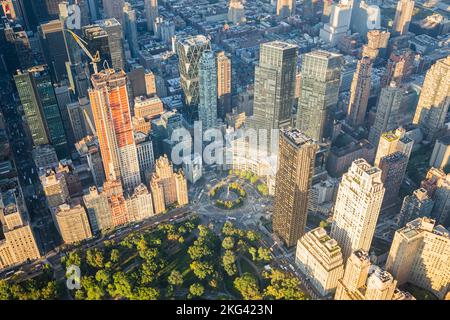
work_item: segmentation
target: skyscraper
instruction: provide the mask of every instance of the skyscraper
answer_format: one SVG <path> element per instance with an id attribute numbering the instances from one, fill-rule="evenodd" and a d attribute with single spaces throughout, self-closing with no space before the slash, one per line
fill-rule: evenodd
<path id="1" fill-rule="evenodd" d="M 377 151 L 374 162 L 375 166 L 379 166 L 382 158 L 386 156 L 390 155 L 398 151 L 406 155 L 409 160 L 414 142 L 413 140 L 405 136 L 406 131 L 402 127 L 391 132 L 386 132 L 381 135 L 378 146 Z"/>
<path id="2" fill-rule="evenodd" d="M 394 130 L 398 127 L 399 117 L 400 117 L 399 112 L 403 97 L 403 90 L 397 86 L 396 82 L 393 82 L 387 87 L 382 88 L 379 99 L 377 105 L 375 119 L 374 123 L 370 129 L 369 134 L 369 140 L 372 145 L 377 148 L 382 133 Z"/>
<path id="3" fill-rule="evenodd" d="M 354 75 L 351 87 L 351 91 L 350 100 L 347 112 L 347 117 L 350 125 L 354 127 L 360 126 L 364 124 L 365 117 L 370 93 L 371 85 L 372 60 L 368 57 L 363 57 L 358 63 L 356 71 Z"/>
<path id="4" fill-rule="evenodd" d="M 111 209 L 109 204 L 107 195 L 103 192 L 99 192 L 99 190 L 95 187 L 89 187 L 89 193 L 83 196 L 83 202 L 86 208 L 90 223 L 91 228 L 94 235 L 100 231 L 108 229 L 112 227 L 112 216 Z"/>
<path id="5" fill-rule="evenodd" d="M 40 175 L 40 178 L 44 193 L 46 197 L 48 207 L 55 208 L 62 204 L 67 203 L 70 199 L 65 175 L 61 172 L 57 172 L 53 169 L 49 169 Z"/>
<path id="6" fill-rule="evenodd" d="M 308 196 L 311 185 L 314 168 L 315 157 L 318 147 L 314 141 L 296 129 L 281 129 L 278 165 L 276 176 L 276 181 L 273 220 L 273 230 L 288 247 L 294 246 L 305 231 L 307 216 Z"/>
<path id="7" fill-rule="evenodd" d="M 245 11 L 244 6 L 241 0 L 231 0 L 229 4 L 227 19 L 230 21 L 235 24 L 237 24 L 245 22 L 246 18 L 245 17 Z"/>
<path id="8" fill-rule="evenodd" d="M 123 30 L 122 25 L 117 18 L 112 18 L 99 21 L 99 26 L 107 33 L 108 43 L 108 47 L 111 61 L 112 65 L 109 67 L 116 69 L 123 70 L 125 66 L 125 60 L 123 46 Z M 123 14 L 123 9 L 121 10 L 122 14 Z"/>
<path id="9" fill-rule="evenodd" d="M 350 4 L 343 1 L 338 3 L 331 6 L 331 14 L 328 21 L 320 31 L 320 38 L 334 47 L 337 43 L 341 38 L 349 33 L 352 9 Z"/>
<path id="10" fill-rule="evenodd" d="M 368 31 L 367 35 L 368 41 L 367 45 L 363 45 L 363 51 L 362 56 L 365 57 L 365 56 L 369 57 L 374 61 L 378 56 L 383 57 L 385 56 L 390 36 L 390 31 L 382 30 L 375 29 Z"/>
<path id="11" fill-rule="evenodd" d="M 192 122 L 198 119 L 199 87 L 199 67 L 200 59 L 203 53 L 203 51 L 212 49 L 209 39 L 202 35 L 198 35 L 196 36 L 192 36 L 178 40 L 176 44 L 176 51 L 178 55 L 179 61 L 180 82 L 184 95 L 184 101 L 186 109 L 186 113 L 188 120 Z"/>
<path id="12" fill-rule="evenodd" d="M 125 0 L 103 0 L 103 7 L 105 14 L 106 18 L 114 18 L 118 20 L 122 25 L 123 23 L 123 9 Z"/>
<path id="13" fill-rule="evenodd" d="M 414 10 L 415 0 L 399 0 L 397 4 L 396 12 L 394 20 L 393 27 L 392 27 L 394 35 L 405 35 L 408 31 Z"/>
<path id="14" fill-rule="evenodd" d="M 103 163 L 107 180 L 121 180 L 126 190 L 131 190 L 141 183 L 136 147 L 132 128 L 129 101 L 127 90 L 126 75 L 124 71 L 115 71 L 112 69 L 107 69 L 91 76 L 93 88 L 89 90 L 89 95 L 96 129 L 99 141 Z"/>
<path id="15" fill-rule="evenodd" d="M 400 86 L 404 82 L 407 77 L 414 73 L 415 65 L 415 52 L 408 48 L 398 50 L 392 52 L 387 63 L 385 75 L 382 77 L 381 84 L 382 87 L 389 85 L 393 81 L 397 82 Z"/>
<path id="16" fill-rule="evenodd" d="M 126 2 L 123 9 L 124 15 L 124 25 L 125 35 L 129 45 L 131 53 L 135 58 L 139 49 L 137 37 L 136 16 L 136 12 L 133 8 L 130 3 Z"/>
<path id="17" fill-rule="evenodd" d="M 218 108 L 218 116 L 223 119 L 224 119 L 227 113 L 231 112 L 231 63 L 230 58 L 227 57 L 223 51 L 217 53 L 216 63 L 217 61 L 217 86 Z"/>
<path id="18" fill-rule="evenodd" d="M 410 222 L 418 218 L 426 217 L 430 217 L 434 205 L 434 201 L 430 198 L 427 191 L 423 188 L 418 188 L 420 189 L 415 190 L 412 195 L 409 195 L 404 198 L 401 210 L 399 216 L 400 217 L 399 226 L 402 227 L 406 225 L 406 223 Z"/>
<path id="19" fill-rule="evenodd" d="M 444 128 L 445 119 L 450 103 L 450 55 L 448 57 L 437 61 L 427 72 L 420 96 L 413 122 L 414 124 L 418 124 L 424 132 L 428 138 L 434 138 L 438 132 Z"/>
<path id="20" fill-rule="evenodd" d="M 302 60 L 301 81 L 301 94 L 298 102 L 297 121 L 297 128 L 313 139 L 319 142 L 331 136 L 332 126 L 338 100 L 340 81 L 342 63 L 343 63 L 342 55 L 324 51 L 314 51 L 304 55 Z"/>
<path id="21" fill-rule="evenodd" d="M 210 50 L 204 50 L 199 63 L 199 111 L 199 121 L 201 121 L 203 130 L 207 130 L 207 129 L 216 127 L 217 115 L 217 75 L 216 58 L 214 52 Z"/>
<path id="22" fill-rule="evenodd" d="M 68 148 L 62 119 L 59 110 L 53 86 L 47 66 L 41 65 L 29 69 L 24 73 L 20 72 L 14 77 L 19 94 L 25 113 L 32 136 L 34 144 L 38 145 L 51 143 L 55 149 L 60 159 L 68 157 Z"/>
<path id="23" fill-rule="evenodd" d="M 140 221 L 144 219 L 148 218 L 154 214 L 153 207 L 152 197 L 146 186 L 143 184 L 141 184 L 135 188 L 133 194 L 130 195 L 126 200 L 127 205 L 127 209 L 130 221 Z"/>
<path id="24" fill-rule="evenodd" d="M 395 152 L 385 156 L 380 159 L 379 167 L 382 171 L 382 181 L 386 191 L 383 200 L 382 206 L 385 207 L 395 203 L 398 198 L 399 193 L 401 185 L 403 181 L 406 171 L 408 163 L 409 157 L 405 154 L 399 151 Z"/>
<path id="25" fill-rule="evenodd" d="M 56 224 L 57 228 L 60 233 L 64 243 L 69 244 L 81 241 L 92 237 L 91 231 L 88 218 L 85 210 L 80 204 L 74 205 L 63 204 L 56 209 L 55 216 Z"/>
<path id="26" fill-rule="evenodd" d="M 399 284 L 404 284 L 406 281 L 424 289 L 429 290 L 442 300 L 449 290 L 450 278 L 450 235 L 449 231 L 440 225 L 436 225 L 434 220 L 427 218 L 419 218 L 409 223 L 405 227 L 396 231 L 386 264 L 386 269 L 397 279 Z"/>
<path id="27" fill-rule="evenodd" d="M 148 32 L 154 31 L 154 25 L 153 25 L 155 18 L 159 15 L 158 8 L 158 0 L 144 0 L 144 7 L 147 25 L 147 31 L 150 31 Z"/>
<path id="28" fill-rule="evenodd" d="M 281 128 L 285 128 L 291 125 L 291 113 L 295 98 L 296 67 L 298 55 L 298 50 L 296 46 L 288 43 L 277 41 L 261 44 L 259 63 L 255 68 L 255 79 L 254 94 L 253 117 L 249 124 L 251 128 L 258 130 L 268 130 L 270 136 L 272 130 L 276 130 Z"/>
<path id="29" fill-rule="evenodd" d="M 381 179 L 382 171 L 376 167 L 371 166 L 365 159 L 359 159 L 354 161 L 348 171 L 342 178 L 339 188 L 334 209 L 333 223 L 331 231 L 331 237 L 337 241 L 343 252 L 344 259 L 348 259 L 353 251 L 360 249 L 365 251 L 369 250 L 373 237 L 385 190 Z"/>
<path id="30" fill-rule="evenodd" d="M 294 0 L 277 0 L 277 9 L 276 11 L 277 15 L 281 18 L 285 18 L 289 16 L 291 16 L 295 14 L 296 6 L 296 1 Z"/>

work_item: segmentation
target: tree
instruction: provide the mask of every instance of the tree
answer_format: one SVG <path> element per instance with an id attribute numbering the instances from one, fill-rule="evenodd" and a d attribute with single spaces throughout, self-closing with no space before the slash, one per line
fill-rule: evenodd
<path id="1" fill-rule="evenodd" d="M 236 289 L 241 295 L 245 300 L 258 300 L 262 299 L 262 295 L 261 295 L 257 280 L 254 276 L 249 273 L 244 273 L 241 277 L 237 277 L 234 281 L 234 286 Z"/>
<path id="2" fill-rule="evenodd" d="M 113 280 L 114 280 L 111 292 L 109 293 L 114 297 L 119 297 L 126 298 L 130 299 L 133 295 L 133 286 L 128 276 L 124 272 L 120 271 L 113 275 Z"/>
<path id="3" fill-rule="evenodd" d="M 72 265 L 80 266 L 81 264 L 81 256 L 79 251 L 72 251 L 70 252 L 69 252 L 68 256 L 64 257 L 62 262 L 66 264 L 66 267 L 68 267 Z"/>
<path id="4" fill-rule="evenodd" d="M 228 236 L 229 237 L 225 237 L 222 242 L 222 247 L 227 250 L 233 249 L 234 245 L 234 240 L 233 238 Z"/>
<path id="5" fill-rule="evenodd" d="M 104 257 L 103 253 L 100 249 L 96 248 L 92 248 L 94 249 L 88 249 L 86 253 L 86 261 L 88 264 L 89 265 L 95 268 L 102 268 L 104 265 Z"/>
<path id="6" fill-rule="evenodd" d="M 233 276 L 234 275 L 237 273 L 237 268 L 235 263 L 236 259 L 235 254 L 230 250 L 226 250 L 225 253 L 222 258 L 222 262 L 224 267 L 224 269 L 229 276 Z"/>
<path id="7" fill-rule="evenodd" d="M 327 228 L 329 224 L 328 223 L 327 221 L 323 220 L 322 220 L 319 225 L 321 228 Z"/>
<path id="8" fill-rule="evenodd" d="M 248 250 L 248 251 L 252 257 L 252 260 L 255 261 L 257 260 L 257 251 L 255 247 L 250 247 Z"/>
<path id="9" fill-rule="evenodd" d="M 200 241 L 196 241 L 193 245 L 188 248 L 188 253 L 190 256 L 192 260 L 197 260 L 207 256 L 210 256 L 212 253 L 210 249 L 204 244 L 199 244 L 201 243 Z"/>
<path id="10" fill-rule="evenodd" d="M 183 276 L 180 272 L 176 270 L 172 270 L 169 276 L 168 277 L 168 283 L 174 286 L 182 286 L 183 282 Z"/>
<path id="11" fill-rule="evenodd" d="M 111 252 L 110 257 L 110 261 L 114 263 L 118 263 L 120 259 L 120 253 L 118 249 L 112 249 Z"/>
<path id="12" fill-rule="evenodd" d="M 5 280 L 0 280 L 0 300 L 8 300 L 11 298 L 10 289 L 9 283 Z"/>
<path id="13" fill-rule="evenodd" d="M 269 279 L 270 283 L 266 288 L 264 292 L 264 296 L 270 299 L 281 300 L 281 299 L 290 300 L 305 300 L 306 298 L 304 293 L 300 289 L 300 283 L 299 279 L 288 274 L 280 270 L 276 269 L 273 269 L 269 272 L 263 272 L 264 278 Z"/>
<path id="14" fill-rule="evenodd" d="M 56 281 L 49 281 L 46 286 L 41 289 L 41 298 L 45 300 L 54 300 L 58 298 L 58 290 L 57 286 Z"/>
<path id="15" fill-rule="evenodd" d="M 155 288 L 149 287 L 139 287 L 133 297 L 133 299 L 138 300 L 156 300 L 159 298 L 160 294 L 159 290 Z"/>
<path id="16" fill-rule="evenodd" d="M 96 272 L 95 277 L 96 281 L 100 283 L 101 285 L 106 286 L 110 283 L 110 274 L 107 270 L 101 269 Z"/>
<path id="17" fill-rule="evenodd" d="M 204 286 L 199 283 L 194 283 L 189 287 L 189 291 L 192 296 L 199 297 L 203 295 L 204 293 Z"/>
<path id="18" fill-rule="evenodd" d="M 193 261 L 190 265 L 191 270 L 192 270 L 197 277 L 201 280 L 205 279 L 206 277 L 211 275 L 214 273 L 214 269 L 212 265 L 210 263 L 206 262 L 197 261 Z"/>
<path id="19" fill-rule="evenodd" d="M 259 184 L 257 187 L 257 189 L 260 193 L 261 195 L 266 196 L 267 196 L 269 192 L 268 193 L 268 189 L 267 185 L 263 184 Z"/>
<path id="20" fill-rule="evenodd" d="M 259 235 L 254 231 L 250 230 L 248 230 L 246 234 L 247 239 L 252 242 L 253 242 L 259 239 Z"/>
<path id="21" fill-rule="evenodd" d="M 258 260 L 268 262 L 272 261 L 271 260 L 271 254 L 269 249 L 264 248 L 260 247 L 259 249 L 258 247 Z"/>
<path id="22" fill-rule="evenodd" d="M 226 236 L 233 236 L 235 232 L 235 229 L 233 225 L 234 224 L 229 221 L 226 221 L 223 226 L 221 232 L 222 230 L 222 234 Z"/>

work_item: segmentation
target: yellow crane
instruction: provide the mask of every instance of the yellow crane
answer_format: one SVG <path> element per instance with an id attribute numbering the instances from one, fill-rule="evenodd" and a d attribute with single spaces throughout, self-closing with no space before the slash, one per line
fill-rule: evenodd
<path id="1" fill-rule="evenodd" d="M 86 47 L 87 43 L 83 40 L 76 34 L 72 31 L 68 29 L 65 29 L 75 40 L 79 46 L 89 58 L 91 61 L 90 63 L 93 65 L 94 73 L 98 73 L 98 68 L 97 64 L 101 62 L 100 55 L 99 51 L 97 51 L 93 57 L 91 53 L 90 52 Z"/>

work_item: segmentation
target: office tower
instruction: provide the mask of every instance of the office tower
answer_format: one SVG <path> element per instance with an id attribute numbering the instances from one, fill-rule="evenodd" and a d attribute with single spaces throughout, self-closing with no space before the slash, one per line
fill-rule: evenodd
<path id="1" fill-rule="evenodd" d="M 211 45 L 209 39 L 202 35 L 198 35 L 180 39 L 176 42 L 176 50 L 179 60 L 180 83 L 184 94 L 184 103 L 188 120 L 192 122 L 198 119 L 199 87 L 199 68 L 200 58 L 202 57 L 203 51 L 211 50 Z"/>
<path id="2" fill-rule="evenodd" d="M 69 192 L 67 185 L 66 178 L 65 174 L 61 172 L 57 172 L 53 169 L 48 169 L 40 175 L 40 178 L 44 193 L 46 197 L 48 206 L 51 208 L 55 208 L 62 204 L 66 203 L 70 199 Z"/>
<path id="3" fill-rule="evenodd" d="M 187 184 L 183 172 L 174 172 L 173 168 L 166 155 L 163 156 L 156 160 L 155 169 L 150 182 L 150 187 L 153 197 L 155 213 L 157 214 L 163 212 L 167 206 L 175 204 L 182 206 L 188 204 Z"/>
<path id="4" fill-rule="evenodd" d="M 66 64 L 69 60 L 63 28 L 64 26 L 61 20 L 57 19 L 46 23 L 41 24 L 38 28 L 39 38 L 45 61 L 48 66 L 52 76 L 52 79 L 56 84 L 62 80 L 67 78 L 67 73 Z"/>
<path id="5" fill-rule="evenodd" d="M 137 63 L 133 63 L 129 65 L 129 69 L 130 69 L 127 73 L 127 78 L 129 82 L 129 93 L 132 100 L 137 97 L 146 95 L 145 70 L 143 66 Z"/>
<path id="6" fill-rule="evenodd" d="M 216 58 L 214 52 L 206 49 L 203 53 L 199 63 L 199 106 L 198 110 L 199 116 L 199 120 L 202 124 L 202 129 L 205 130 L 216 127 L 216 124 L 218 115 L 217 110 L 217 75 Z"/>
<path id="7" fill-rule="evenodd" d="M 352 10 L 351 5 L 345 1 L 341 1 L 338 3 L 332 5 L 331 14 L 329 20 L 320 31 L 320 38 L 327 43 L 334 46 L 341 40 L 343 36 L 347 35 L 349 32 L 351 17 Z"/>
<path id="8" fill-rule="evenodd" d="M 6 191 L 0 192 L 0 220 L 2 223 L 4 239 L 0 240 L 0 269 L 2 269 L 9 266 L 26 262 L 30 260 L 35 260 L 40 258 L 40 253 L 30 224 L 25 218 L 21 209 L 24 205 L 20 191 L 15 189 L 11 189 Z"/>
<path id="9" fill-rule="evenodd" d="M 106 31 L 101 26 L 97 24 L 92 25 L 84 26 L 81 31 L 83 39 L 87 44 L 86 47 L 93 55 L 98 51 L 102 62 L 106 60 L 111 67 L 112 64 L 111 59 L 111 55 L 109 45 L 108 35 Z"/>
<path id="10" fill-rule="evenodd" d="M 88 135 L 89 131 L 90 131 L 86 124 L 84 111 L 86 107 L 90 108 L 88 99 L 82 98 L 77 102 L 71 103 L 67 105 L 67 109 L 69 116 L 70 123 L 74 137 L 74 141 L 78 142 Z M 83 105 L 84 102 L 87 105 Z"/>
<path id="11" fill-rule="evenodd" d="M 364 123 L 371 87 L 372 60 L 368 57 L 363 57 L 358 63 L 356 71 L 354 75 L 351 87 L 349 104 L 347 112 L 347 118 L 351 126 L 356 127 L 363 125 Z"/>
<path id="12" fill-rule="evenodd" d="M 333 0 L 323 0 L 323 8 L 321 20 L 324 24 L 329 23 L 332 10 L 332 9 L 334 2 Z"/>
<path id="13" fill-rule="evenodd" d="M 37 66 L 27 70 L 24 74 L 20 70 L 14 78 L 27 121 L 32 137 L 34 145 L 39 145 L 51 143 L 55 149 L 60 158 L 67 157 L 68 153 L 67 144 L 62 120 L 59 111 L 52 83 L 46 66 Z"/>
<path id="14" fill-rule="evenodd" d="M 450 276 L 450 235 L 449 231 L 440 225 L 436 225 L 434 220 L 427 218 L 419 218 L 410 222 L 403 228 L 396 231 L 386 264 L 386 268 L 398 281 L 400 285 L 408 282 L 432 292 L 442 300 L 449 290 Z"/>
<path id="15" fill-rule="evenodd" d="M 277 41 L 261 44 L 259 63 L 255 68 L 255 82 L 253 112 L 253 117 L 250 122 L 250 126 L 256 130 L 267 130 L 270 137 L 273 129 L 276 131 L 281 128 L 285 128 L 291 125 L 291 115 L 292 109 L 295 99 L 295 89 L 296 69 L 298 54 L 297 46 L 283 42 Z M 276 142 L 268 140 L 269 145 Z"/>
<path id="16" fill-rule="evenodd" d="M 153 23 L 155 19 L 159 14 L 158 9 L 158 0 L 144 0 L 144 7 L 147 25 L 147 31 L 152 32 L 150 31 L 154 31 L 154 27 Z"/>
<path id="17" fill-rule="evenodd" d="M 77 140 L 75 140 L 73 129 L 70 120 L 68 109 L 68 105 L 72 102 L 70 94 L 69 87 L 65 85 L 58 85 L 54 86 L 54 90 L 59 110 L 63 124 L 64 130 L 68 145 L 72 148 Z"/>
<path id="18" fill-rule="evenodd" d="M 25 115 L 27 124 L 29 128 L 34 146 L 49 144 L 50 140 L 48 136 L 41 104 L 35 90 L 33 79 L 28 72 L 24 73 L 18 71 L 14 78 L 15 83 L 18 91 L 19 96 Z"/>
<path id="19" fill-rule="evenodd" d="M 280 134 L 278 164 L 276 176 L 276 181 L 273 220 L 273 230 L 289 248 L 294 246 L 305 231 L 307 216 L 308 195 L 311 186 L 314 167 L 315 158 L 318 147 L 314 141 L 296 129 L 282 129 Z"/>
<path id="20" fill-rule="evenodd" d="M 89 90 L 90 101 L 99 142 L 106 178 L 108 180 L 121 180 L 126 190 L 131 190 L 141 183 L 136 147 L 134 140 L 126 81 L 126 75 L 124 71 L 116 71 L 108 69 L 92 75 L 91 79 L 93 88 Z"/>
<path id="21" fill-rule="evenodd" d="M 92 235 L 89 223 L 88 217 L 84 208 L 79 204 L 73 205 L 65 204 L 61 204 L 57 209 L 55 213 L 55 219 L 57 228 L 65 244 L 70 244 L 78 242 L 92 237 Z"/>
<path id="22" fill-rule="evenodd" d="M 375 120 L 369 131 L 369 141 L 376 149 L 383 133 L 395 130 L 398 126 L 400 116 L 399 112 L 403 97 L 404 92 L 394 81 L 387 87 L 382 88 L 376 109 Z"/>
<path id="23" fill-rule="evenodd" d="M 29 68 L 35 65 L 35 60 L 33 56 L 33 53 L 30 41 L 26 32 L 24 31 L 18 31 L 13 33 L 12 41 L 14 44 L 15 52 L 12 53 L 18 56 L 17 57 L 19 64 L 20 68 L 25 69 Z"/>
<path id="24" fill-rule="evenodd" d="M 160 31 L 160 39 L 165 43 L 168 45 L 172 43 L 172 39 L 175 35 L 175 33 L 176 27 L 174 21 L 164 20 L 160 25 L 159 27 Z"/>
<path id="25" fill-rule="evenodd" d="M 450 103 L 450 55 L 449 57 L 439 60 L 429 69 L 426 75 L 413 121 L 414 124 L 418 124 L 424 132 L 428 138 L 433 138 L 438 132 L 444 128 L 445 119 Z"/>
<path id="26" fill-rule="evenodd" d="M 139 49 L 137 37 L 136 16 L 136 11 L 132 7 L 130 3 L 126 2 L 123 9 L 124 15 L 124 28 L 125 32 L 124 32 L 130 48 L 133 57 L 136 57 Z"/>
<path id="27" fill-rule="evenodd" d="M 365 39 L 367 38 L 367 34 L 369 30 L 377 29 L 381 29 L 381 11 L 379 7 L 372 5 L 370 0 L 365 1 L 363 0 L 353 0 L 352 3 L 351 31 L 354 33 L 357 32 Z"/>
<path id="28" fill-rule="evenodd" d="M 432 168 L 433 167 L 441 169 L 445 169 L 448 165 L 450 156 L 450 136 L 446 136 L 436 140 L 429 164 Z"/>
<path id="29" fill-rule="evenodd" d="M 183 160 L 183 171 L 185 174 L 187 179 L 191 184 L 195 184 L 202 176 L 202 157 L 199 153 L 195 153 L 185 157 Z"/>
<path id="30" fill-rule="evenodd" d="M 402 127 L 391 132 L 386 132 L 382 134 L 380 138 L 374 163 L 375 166 L 379 166 L 381 159 L 386 156 L 390 155 L 398 151 L 405 154 L 409 160 L 414 142 L 413 140 L 405 136 L 406 131 Z"/>
<path id="31" fill-rule="evenodd" d="M 337 241 L 343 252 L 344 259 L 348 259 L 353 251 L 360 249 L 368 252 L 372 241 L 385 190 L 381 180 L 382 174 L 381 170 L 376 167 L 372 166 L 364 159 L 358 159 L 353 162 L 347 173 L 345 173 L 340 183 L 334 208 L 333 223 L 330 236 Z"/>
<path id="32" fill-rule="evenodd" d="M 396 50 L 392 52 L 388 61 L 385 74 L 382 78 L 381 83 L 382 87 L 389 85 L 390 82 L 394 81 L 401 85 L 410 75 L 414 73 L 415 65 L 415 52 L 408 48 L 404 49 Z"/>
<path id="33" fill-rule="evenodd" d="M 116 69 L 123 70 L 125 66 L 125 60 L 122 41 L 123 37 L 123 32 L 122 25 L 118 19 L 113 18 L 99 21 L 99 26 L 105 30 L 107 34 L 108 40 L 108 46 L 112 65 L 109 67 Z"/>
<path id="34" fill-rule="evenodd" d="M 91 228 L 93 233 L 96 234 L 103 230 L 110 229 L 112 226 L 112 215 L 110 206 L 108 200 L 108 198 L 104 192 L 100 192 L 94 185 L 89 188 L 89 193 L 83 196 L 83 202 L 86 208 L 87 213 L 89 218 Z"/>
<path id="35" fill-rule="evenodd" d="M 409 25 L 411 21 L 414 10 L 415 0 L 399 0 L 397 4 L 396 12 L 394 20 L 393 27 L 392 27 L 394 35 L 404 35 L 408 33 Z"/>
<path id="36" fill-rule="evenodd" d="M 142 181 L 146 181 L 152 170 L 155 162 L 153 148 L 153 144 L 151 138 L 151 136 L 147 134 L 147 135 L 141 132 L 137 132 L 135 135 L 135 139 L 140 172 Z"/>
<path id="37" fill-rule="evenodd" d="M 381 30 L 375 29 L 377 30 L 372 30 L 368 31 L 367 36 L 368 41 L 367 45 L 364 45 L 362 55 L 364 57 L 366 56 L 374 60 L 378 57 L 385 57 L 387 49 L 390 36 L 390 32 L 385 30 Z"/>
<path id="38" fill-rule="evenodd" d="M 388 272 L 376 266 L 375 265 L 369 273 L 370 274 L 367 280 L 365 296 L 365 300 L 392 300 L 397 284 L 397 280 Z"/>
<path id="39" fill-rule="evenodd" d="M 141 117 L 149 120 L 157 117 L 163 113 L 163 104 L 160 98 L 156 96 L 153 96 L 149 98 L 144 96 L 139 96 L 134 99 L 134 115 L 139 118 Z"/>
<path id="40" fill-rule="evenodd" d="M 338 280 L 342 278 L 344 274 L 344 263 L 340 247 L 335 240 L 329 237 L 324 229 L 319 227 L 306 233 L 299 239 L 297 244 L 295 261 L 300 270 L 311 280 L 310 282 L 314 287 L 322 296 L 326 296 L 335 292 L 337 286 Z"/>
<path id="41" fill-rule="evenodd" d="M 278 16 L 282 19 L 286 18 L 295 14 L 296 8 L 296 1 L 294 0 L 277 0 L 277 5 L 276 12 Z"/>
<path id="42" fill-rule="evenodd" d="M 140 185 L 136 187 L 133 193 L 126 200 L 128 213 L 131 221 L 140 221 L 150 217 L 154 215 L 152 197 L 146 186 L 144 184 L 140 184 Z"/>
<path id="43" fill-rule="evenodd" d="M 238 24 L 246 22 L 244 5 L 241 0 L 231 0 L 229 4 L 228 11 L 228 16 L 227 14 L 228 21 L 230 21 L 234 24 Z"/>
<path id="44" fill-rule="evenodd" d="M 146 91 L 146 95 L 150 97 L 156 95 L 156 90 L 157 92 L 156 85 L 156 79 L 154 73 L 150 70 L 145 70 L 144 79 Z"/>
<path id="45" fill-rule="evenodd" d="M 93 178 L 94 185 L 101 186 L 105 181 L 105 172 L 103 168 L 102 160 L 100 154 L 97 137 L 92 136 L 88 136 L 77 142 L 75 146 L 78 153 L 80 157 L 81 163 L 86 163 Z"/>
<path id="46" fill-rule="evenodd" d="M 324 51 L 315 51 L 305 54 L 303 57 L 301 73 L 302 77 L 301 86 L 301 94 L 298 102 L 297 121 L 297 128 L 308 136 L 317 141 L 322 142 L 324 138 L 329 138 L 331 135 L 336 107 L 338 101 L 341 72 L 343 61 L 342 55 Z"/>
<path id="47" fill-rule="evenodd" d="M 426 217 L 430 217 L 434 205 L 434 201 L 430 198 L 427 191 L 423 188 L 418 188 L 420 189 L 415 190 L 412 195 L 406 196 L 403 201 L 402 207 L 400 211 L 399 218 L 399 226 L 401 227 L 405 226 L 408 222 L 412 221 L 418 218 Z"/>
<path id="48" fill-rule="evenodd" d="M 32 153 L 32 157 L 36 167 L 38 170 L 41 168 L 45 169 L 57 166 L 59 161 L 55 150 L 51 145 L 41 145 L 33 148 Z"/>
<path id="49" fill-rule="evenodd" d="M 398 198 L 399 193 L 402 182 L 405 175 L 409 158 L 405 154 L 401 152 L 397 151 L 397 152 L 385 156 L 380 159 L 379 167 L 382 171 L 382 181 L 386 191 L 383 200 L 382 208 L 395 203 Z"/>
<path id="50" fill-rule="evenodd" d="M 102 0 L 103 2 L 103 7 L 106 18 L 112 18 L 116 19 L 121 23 L 119 24 L 123 24 L 123 9 L 125 1 L 123 0 Z"/>
<path id="51" fill-rule="evenodd" d="M 217 61 L 217 86 L 218 108 L 218 116 L 223 119 L 224 119 L 227 113 L 231 112 L 231 69 L 232 67 L 230 58 L 226 56 L 224 52 L 222 51 L 217 54 L 216 63 Z"/>

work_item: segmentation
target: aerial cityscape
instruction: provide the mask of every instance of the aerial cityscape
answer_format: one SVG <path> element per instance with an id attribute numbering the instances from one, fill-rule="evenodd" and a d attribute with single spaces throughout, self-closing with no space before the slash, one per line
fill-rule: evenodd
<path id="1" fill-rule="evenodd" d="M 0 0 L 0 300 L 450 300 L 450 0 Z M 269 315 L 270 308 L 258 311 Z M 196 312 L 183 309 L 179 314 Z"/>

